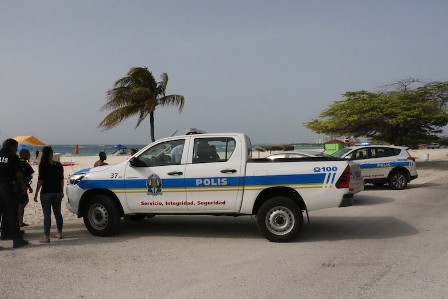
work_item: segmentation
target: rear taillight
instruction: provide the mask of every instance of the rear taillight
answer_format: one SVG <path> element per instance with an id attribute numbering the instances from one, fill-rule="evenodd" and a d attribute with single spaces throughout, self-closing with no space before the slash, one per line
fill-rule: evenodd
<path id="1" fill-rule="evenodd" d="M 350 166 L 348 165 L 343 172 L 339 178 L 335 185 L 337 189 L 349 188 L 350 186 L 351 173 Z"/>
<path id="2" fill-rule="evenodd" d="M 414 161 L 415 163 L 415 158 L 410 156 L 406 159 Z"/>

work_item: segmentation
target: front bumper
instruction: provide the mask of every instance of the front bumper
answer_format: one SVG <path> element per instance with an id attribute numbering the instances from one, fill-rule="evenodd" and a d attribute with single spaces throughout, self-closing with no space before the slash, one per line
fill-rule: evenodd
<path id="1" fill-rule="evenodd" d="M 79 216 L 79 204 L 81 197 L 84 192 L 84 190 L 83 190 L 76 185 L 67 185 L 66 188 L 67 202 L 66 206 L 69 211 Z"/>

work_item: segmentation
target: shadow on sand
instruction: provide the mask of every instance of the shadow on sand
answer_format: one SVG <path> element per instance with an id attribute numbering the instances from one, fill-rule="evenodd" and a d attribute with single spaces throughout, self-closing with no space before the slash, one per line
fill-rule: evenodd
<path id="1" fill-rule="evenodd" d="M 365 195 L 361 193 L 354 196 L 354 202 L 353 206 L 363 206 L 376 205 L 389 203 L 394 201 L 394 199 L 386 197 L 373 196 Z"/>
<path id="2" fill-rule="evenodd" d="M 125 242 L 140 238 L 162 237 L 173 238 L 192 238 L 199 240 L 218 238 L 239 239 L 264 239 L 257 229 L 255 218 L 245 217 L 234 218 L 230 217 L 200 216 L 156 216 L 155 218 L 134 222 L 128 222 L 122 221 L 118 235 L 110 237 L 98 237 L 90 234 L 82 223 L 70 224 L 65 225 L 65 239 L 52 241 L 51 246 L 67 245 L 72 246 L 80 246 L 88 244 L 108 244 Z M 311 216 L 311 225 L 304 218 L 304 226 L 296 242 L 309 242 L 332 241 L 360 239 L 375 239 L 394 238 L 412 235 L 419 233 L 415 228 L 394 217 L 327 217 L 319 216 L 315 217 Z M 26 234 L 29 240 L 39 239 L 42 235 L 41 230 L 31 229 Z M 363 201 L 370 200 L 370 204 L 379 204 L 378 200 L 373 197 L 364 197 Z"/>
<path id="3" fill-rule="evenodd" d="M 300 242 L 334 241 L 360 239 L 383 239 L 394 238 L 418 234 L 420 232 L 412 226 L 394 217 L 388 216 L 383 217 L 317 217 L 311 220 L 311 225 L 306 226 L 300 237 Z"/>

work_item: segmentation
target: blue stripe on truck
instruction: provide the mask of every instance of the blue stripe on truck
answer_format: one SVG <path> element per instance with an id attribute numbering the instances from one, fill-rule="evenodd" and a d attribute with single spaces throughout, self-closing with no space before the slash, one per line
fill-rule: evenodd
<path id="1" fill-rule="evenodd" d="M 188 178 L 186 179 L 182 178 L 162 179 L 163 188 L 203 187 L 200 183 L 206 180 L 211 180 L 217 184 L 217 186 L 248 186 L 271 185 L 282 185 L 305 184 L 323 184 L 325 179 L 325 173 L 317 173 L 313 174 L 305 174 L 258 176 L 236 177 L 224 177 Z M 106 189 L 129 188 L 146 188 L 146 179 L 112 180 L 90 180 L 86 179 L 79 182 L 78 186 L 83 189 L 91 189 L 102 188 Z M 223 179 L 227 180 L 225 184 L 220 183 Z"/>

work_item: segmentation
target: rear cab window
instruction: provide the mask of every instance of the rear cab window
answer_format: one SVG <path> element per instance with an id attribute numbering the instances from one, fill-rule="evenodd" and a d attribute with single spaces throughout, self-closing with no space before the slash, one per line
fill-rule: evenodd
<path id="1" fill-rule="evenodd" d="M 235 139 L 226 137 L 216 137 L 214 138 L 195 138 L 193 152 L 193 158 L 192 160 L 193 164 L 201 163 L 205 163 L 224 162 L 228 161 L 232 155 L 236 147 L 236 143 Z"/>

